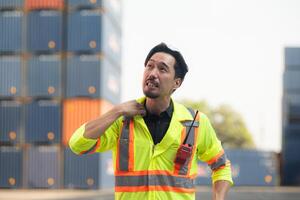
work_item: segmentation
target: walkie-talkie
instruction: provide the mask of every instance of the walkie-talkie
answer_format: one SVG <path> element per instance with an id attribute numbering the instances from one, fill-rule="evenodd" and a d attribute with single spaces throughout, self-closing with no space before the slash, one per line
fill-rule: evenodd
<path id="1" fill-rule="evenodd" d="M 198 110 L 197 110 L 191 125 L 190 126 L 187 134 L 184 141 L 183 142 L 180 146 L 177 152 L 176 157 L 174 162 L 179 165 L 181 166 L 184 165 L 184 164 L 191 155 L 192 154 L 193 146 L 191 144 L 187 144 L 186 142 L 189 135 L 190 131 L 193 126 L 197 116 L 198 112 Z"/>

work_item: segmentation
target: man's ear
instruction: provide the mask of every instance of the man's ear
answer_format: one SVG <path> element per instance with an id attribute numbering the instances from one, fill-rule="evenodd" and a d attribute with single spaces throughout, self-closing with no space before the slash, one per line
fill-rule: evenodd
<path id="1" fill-rule="evenodd" d="M 174 83 L 174 88 L 175 90 L 180 87 L 182 83 L 182 79 L 180 78 L 175 78 Z"/>

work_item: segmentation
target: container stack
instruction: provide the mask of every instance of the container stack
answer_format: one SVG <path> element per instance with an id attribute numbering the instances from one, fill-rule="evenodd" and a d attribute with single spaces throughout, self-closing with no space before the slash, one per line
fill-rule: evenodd
<path id="1" fill-rule="evenodd" d="M 283 79 L 283 84 L 282 119 L 282 127 L 283 129 L 282 140 L 282 185 L 300 185 L 300 158 L 298 154 L 300 150 L 300 48 L 285 48 L 285 69 Z"/>
<path id="2" fill-rule="evenodd" d="M 0 188 L 87 188 L 94 189 L 113 186 L 113 176 L 111 154 L 109 153 L 81 156 L 79 157 L 72 153 L 68 147 L 68 141 L 74 131 L 85 122 L 98 117 L 120 101 L 121 51 L 120 1 L 115 0 L 0 0 L 0 7 L 0 104 Z"/>
<path id="3" fill-rule="evenodd" d="M 23 112 L 22 109 L 22 102 L 20 98 L 24 93 L 22 84 L 23 78 L 24 62 L 22 58 L 24 49 L 24 34 L 22 34 L 24 27 L 24 20 L 23 1 L 12 0 L 0 1 L 0 78 L 0 187 L 7 188 L 20 188 L 23 184 L 23 156 L 21 142 L 23 140 L 22 123 L 21 117 Z"/>
<path id="4" fill-rule="evenodd" d="M 121 49 L 120 42 L 121 38 L 120 21 L 120 2 L 115 0 L 104 0 L 100 1 L 92 0 L 87 1 L 83 0 L 67 0 L 66 25 L 66 60 L 66 69 L 65 77 L 66 83 L 65 98 L 63 102 L 63 144 L 67 147 L 69 138 L 76 129 L 85 122 L 91 119 L 95 119 L 112 107 L 112 104 L 118 103 L 120 99 L 120 73 Z M 75 155 L 66 147 L 64 153 L 65 158 L 64 161 L 64 186 L 67 188 L 101 188 L 109 186 L 113 186 L 113 173 L 111 173 L 111 153 L 95 154 L 91 156 L 83 156 L 79 157 Z"/>

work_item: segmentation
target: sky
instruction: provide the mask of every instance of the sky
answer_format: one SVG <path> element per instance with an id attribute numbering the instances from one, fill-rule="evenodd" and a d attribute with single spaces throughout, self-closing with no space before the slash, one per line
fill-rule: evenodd
<path id="1" fill-rule="evenodd" d="M 258 149 L 279 152 L 281 148 L 281 117 L 282 79 L 284 68 L 284 47 L 300 47 L 300 0 L 294 0 L 164 0 L 122 0 L 122 10 L 122 101 L 132 100 L 143 95 L 141 85 L 144 59 L 151 48 L 161 42 L 169 44 L 178 49 L 183 55 L 189 67 L 189 71 L 182 85 L 173 95 L 174 100 L 188 99 L 195 100 L 205 100 L 211 105 L 215 107 L 221 104 L 228 104 L 242 115 Z"/>

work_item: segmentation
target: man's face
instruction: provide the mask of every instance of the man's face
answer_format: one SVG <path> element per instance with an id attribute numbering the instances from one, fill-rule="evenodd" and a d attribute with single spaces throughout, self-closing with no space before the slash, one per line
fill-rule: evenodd
<path id="1" fill-rule="evenodd" d="M 157 52 L 150 58 L 146 65 L 144 70 L 143 81 L 143 91 L 146 97 L 153 98 L 163 97 L 171 95 L 174 89 L 176 89 L 180 86 L 181 82 L 181 78 L 175 78 L 175 71 L 174 67 L 175 63 L 175 59 L 172 55 L 162 52 Z"/>

